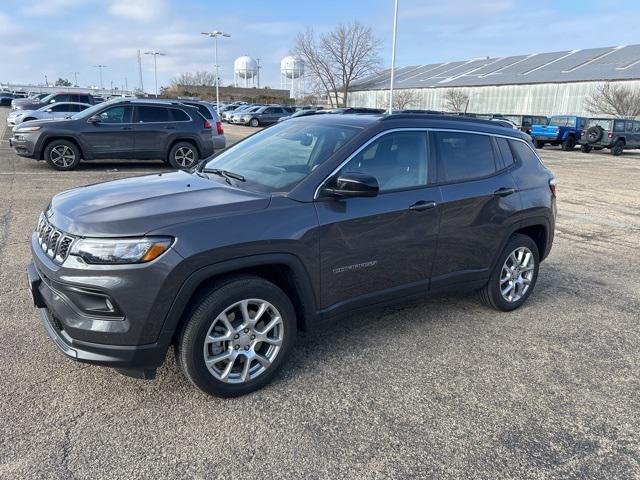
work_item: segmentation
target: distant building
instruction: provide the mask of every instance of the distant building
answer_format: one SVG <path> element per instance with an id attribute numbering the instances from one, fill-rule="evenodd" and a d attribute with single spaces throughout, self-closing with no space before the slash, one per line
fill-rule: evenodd
<path id="1" fill-rule="evenodd" d="M 396 68 L 394 89 L 410 91 L 405 96 L 412 99 L 407 108 L 446 110 L 445 95 L 449 89 L 460 90 L 469 97 L 468 111 L 479 113 L 512 113 L 542 115 L 565 114 L 588 115 L 585 106 L 585 101 L 599 84 L 606 81 L 623 84 L 631 88 L 640 90 L 640 45 L 585 49 L 504 57 L 487 58 Z M 388 92 L 390 81 L 390 70 L 386 70 L 352 84 L 348 100 L 349 106 L 358 106 L 384 108 L 388 107 Z"/>

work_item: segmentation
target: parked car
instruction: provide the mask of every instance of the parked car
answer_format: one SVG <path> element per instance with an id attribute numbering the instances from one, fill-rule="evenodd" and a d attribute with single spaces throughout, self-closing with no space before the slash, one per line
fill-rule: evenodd
<path id="1" fill-rule="evenodd" d="M 287 107 L 277 106 L 264 106 L 253 110 L 250 109 L 238 115 L 234 116 L 234 123 L 245 125 L 249 125 L 253 127 L 268 125 L 278 122 L 280 118 L 291 115 L 294 110 Z"/>
<path id="2" fill-rule="evenodd" d="M 52 104 L 50 103 L 65 102 L 86 103 L 92 105 L 96 103 L 92 95 L 91 94 L 75 93 L 54 93 L 46 96 L 41 99 L 31 98 L 15 99 L 11 104 L 12 109 L 17 110 L 35 110 L 45 105 Z"/>
<path id="3" fill-rule="evenodd" d="M 67 120 L 36 120 L 17 126 L 9 143 L 18 155 L 39 160 L 45 160 L 53 169 L 65 171 L 75 169 L 81 160 L 104 159 L 160 159 L 169 163 L 175 168 L 192 168 L 202 159 L 213 154 L 212 124 L 201 116 L 196 108 L 176 102 L 167 102 L 121 99 L 95 105 Z"/>
<path id="4" fill-rule="evenodd" d="M 90 104 L 70 102 L 60 102 L 43 106 L 36 110 L 15 110 L 10 113 L 7 118 L 7 125 L 14 126 L 29 121 L 36 120 L 59 119 L 67 118 L 77 113 L 85 110 L 91 106 Z"/>
<path id="5" fill-rule="evenodd" d="M 492 118 L 504 118 L 514 123 L 518 128 L 520 130 L 528 134 L 531 134 L 531 129 L 534 124 L 542 125 L 546 125 L 548 122 L 548 118 L 545 116 L 523 115 L 496 115 Z"/>
<path id="6" fill-rule="evenodd" d="M 208 102 L 191 100 L 176 99 L 173 100 L 187 105 L 194 106 L 205 119 L 209 120 L 214 128 L 211 129 L 214 147 L 214 151 L 223 150 L 226 146 L 226 139 L 220 118 L 216 110 L 215 106 Z"/>
<path id="7" fill-rule="evenodd" d="M 531 135 L 534 141 L 536 148 L 543 148 L 546 142 L 554 146 L 562 145 L 562 149 L 566 151 L 573 150 L 580 138 L 582 129 L 585 129 L 587 118 L 569 115 L 560 115 L 558 116 L 552 116 L 549 120 L 548 125 L 533 124 L 531 131 Z"/>
<path id="8" fill-rule="evenodd" d="M 14 96 L 13 94 L 6 92 L 0 92 L 0 106 L 10 106 L 15 97 Z"/>
<path id="9" fill-rule="evenodd" d="M 245 109 L 251 108 L 254 105 L 230 105 L 223 111 L 221 120 L 225 122 L 231 122 L 231 118 L 234 113 L 237 113 Z"/>
<path id="10" fill-rule="evenodd" d="M 580 139 L 581 151 L 587 153 L 593 149 L 600 150 L 607 147 L 615 157 L 622 154 L 625 149 L 635 149 L 640 148 L 640 121 L 624 119 L 598 118 L 589 118 L 586 123 L 586 129 L 582 131 Z"/>
<path id="11" fill-rule="evenodd" d="M 255 105 L 253 106 L 249 106 L 245 108 L 239 109 L 233 112 L 229 120 L 230 123 L 235 124 L 242 124 L 240 119 L 242 115 L 253 113 L 263 107 L 263 105 Z"/>
<path id="12" fill-rule="evenodd" d="M 278 119 L 278 122 L 282 122 L 290 119 L 297 118 L 305 116 L 320 114 L 324 114 L 328 111 L 321 109 L 301 109 L 292 114 L 283 116 Z"/>
<path id="13" fill-rule="evenodd" d="M 525 134 L 471 118 L 404 115 L 342 115 L 339 122 L 330 115 L 312 115 L 277 124 L 243 140 L 192 171 L 125 179 L 70 190 L 52 198 L 31 239 L 33 261 L 27 269 L 30 289 L 47 332 L 62 353 L 75 360 L 114 367 L 125 374 L 152 379 L 173 344 L 178 364 L 192 383 L 209 394 L 232 396 L 248 393 L 266 384 L 282 368 L 294 346 L 297 331 L 325 325 L 329 319 L 449 290 L 480 290 L 482 301 L 502 312 L 519 308 L 533 292 L 541 263 L 552 248 L 556 212 L 555 177 L 541 162 Z"/>

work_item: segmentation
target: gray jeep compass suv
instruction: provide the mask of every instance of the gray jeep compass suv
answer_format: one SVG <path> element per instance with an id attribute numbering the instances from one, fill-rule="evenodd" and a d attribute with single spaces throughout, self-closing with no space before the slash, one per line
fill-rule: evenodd
<path id="1" fill-rule="evenodd" d="M 325 325 L 329 320 L 369 307 L 409 301 L 447 290 L 478 290 L 484 303 L 504 312 L 520 307 L 533 292 L 542 260 L 548 255 L 553 241 L 556 210 L 554 175 L 541 163 L 526 134 L 482 120 L 438 115 L 397 114 L 388 116 L 320 115 L 292 119 L 254 134 L 192 170 L 125 179 L 70 190 L 55 196 L 40 217 L 32 237 L 33 262 L 27 267 L 29 284 L 44 327 L 58 349 L 75 360 L 113 367 L 128 375 L 152 379 L 173 344 L 181 369 L 194 385 L 211 394 L 231 396 L 247 393 L 266 384 L 285 362 L 294 345 L 297 331 Z"/>
<path id="2" fill-rule="evenodd" d="M 213 154 L 212 122 L 204 118 L 195 107 L 177 102 L 136 99 L 118 99 L 93 106 L 69 118 L 55 121 L 45 120 L 25 122 L 15 128 L 10 144 L 18 155 L 39 160 L 44 159 L 53 169 L 65 171 L 77 168 L 81 160 L 104 159 L 150 159 L 163 160 L 178 169 L 193 168 L 202 159 Z"/>

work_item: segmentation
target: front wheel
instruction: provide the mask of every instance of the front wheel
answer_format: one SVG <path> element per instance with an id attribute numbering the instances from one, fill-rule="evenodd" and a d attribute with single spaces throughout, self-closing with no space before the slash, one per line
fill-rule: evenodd
<path id="1" fill-rule="evenodd" d="M 48 164 L 50 166 L 56 170 L 63 171 L 69 171 L 75 169 L 79 165 L 81 158 L 80 150 L 78 148 L 74 143 L 66 140 L 53 140 L 46 146 L 44 153 L 44 157 Z"/>
<path id="2" fill-rule="evenodd" d="M 168 160 L 172 167 L 181 170 L 190 169 L 197 165 L 199 159 L 199 155 L 197 150 L 193 144 L 186 142 L 179 142 L 174 145 L 170 151 Z"/>
<path id="3" fill-rule="evenodd" d="M 566 151 L 570 151 L 574 149 L 576 142 L 575 143 L 575 138 L 572 136 L 568 136 L 562 143 L 562 150 Z"/>
<path id="4" fill-rule="evenodd" d="M 539 140 L 535 140 L 535 146 L 537 149 L 541 149 L 544 147 L 544 143 L 546 142 Z"/>
<path id="5" fill-rule="evenodd" d="M 295 311 L 290 300 L 282 290 L 272 283 L 256 276 L 236 276 L 218 284 L 200 298 L 188 318 L 177 345 L 177 361 L 190 381 L 201 390 L 209 394 L 227 397 L 239 396 L 257 390 L 269 382 L 285 362 L 295 341 L 296 331 Z"/>
<path id="6" fill-rule="evenodd" d="M 511 311 L 521 306 L 532 292 L 537 279 L 539 264 L 539 252 L 536 244 L 528 235 L 516 234 L 509 241 L 502 252 L 488 282 L 479 292 L 482 302 L 500 311 Z"/>
<path id="7" fill-rule="evenodd" d="M 250 126 L 254 127 L 258 127 L 260 124 L 259 120 L 256 118 L 252 118 L 249 123 Z"/>

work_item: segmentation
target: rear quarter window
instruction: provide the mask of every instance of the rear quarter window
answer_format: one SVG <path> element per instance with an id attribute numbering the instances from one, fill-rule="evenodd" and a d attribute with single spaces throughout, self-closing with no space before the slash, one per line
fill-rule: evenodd
<path id="1" fill-rule="evenodd" d="M 174 121 L 189 121 L 190 117 L 183 111 L 179 109 L 171 109 L 172 116 Z"/>
<path id="2" fill-rule="evenodd" d="M 522 163 L 533 162 L 541 162 L 530 146 L 523 142 L 515 140 L 507 140 L 510 146 L 514 156 Z"/>
<path id="3" fill-rule="evenodd" d="M 496 142 L 498 147 L 499 153 L 501 155 L 504 169 L 512 165 L 515 161 L 513 154 L 509 146 L 507 139 L 500 137 L 495 137 Z"/>

